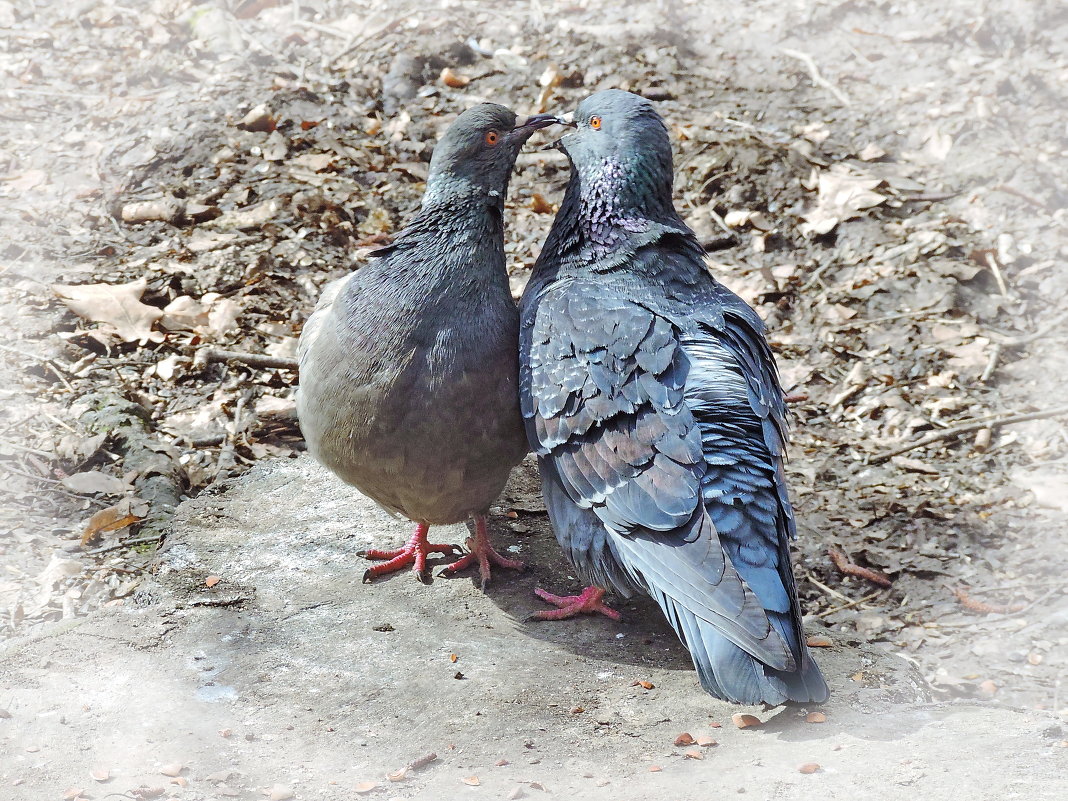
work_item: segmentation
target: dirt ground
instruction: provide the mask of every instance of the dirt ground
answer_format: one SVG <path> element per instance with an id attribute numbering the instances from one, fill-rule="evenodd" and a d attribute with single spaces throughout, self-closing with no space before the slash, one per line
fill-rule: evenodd
<path id="1" fill-rule="evenodd" d="M 138 4 L 0 4 L 0 473 L 0 780 L 25 799 L 165 792 L 178 798 L 267 797 L 348 798 L 369 781 L 373 798 L 539 795 L 652 798 L 741 791 L 767 798 L 898 796 L 1062 798 L 1066 795 L 1068 618 L 1065 400 L 1068 12 L 1060 2 L 679 2 L 381 3 L 152 0 Z M 405 576 L 361 587 L 360 545 L 395 541 L 404 530 L 307 462 L 292 413 L 294 341 L 322 285 L 392 235 L 417 206 L 434 138 L 466 104 L 489 98 L 524 112 L 571 109 L 587 93 L 613 85 L 653 98 L 674 134 L 678 206 L 708 248 L 711 269 L 765 316 L 796 417 L 789 470 L 801 530 L 795 553 L 802 602 L 835 693 L 823 725 L 806 724 L 798 711 L 760 712 L 761 729 L 735 730 L 729 708 L 701 694 L 679 646 L 647 606 L 627 607 L 623 627 L 585 619 L 548 630 L 524 623 L 533 586 L 574 590 L 531 488 L 503 498 L 492 530 L 537 568 L 482 595 L 464 579 L 419 586 Z M 509 198 L 508 265 L 520 292 L 568 175 L 562 156 L 535 148 L 521 156 Z M 890 581 L 887 587 L 834 565 L 828 549 Z M 439 759 L 393 783 L 384 776 L 432 750 Z M 719 747 L 672 747 L 681 731 L 716 736 Z"/>

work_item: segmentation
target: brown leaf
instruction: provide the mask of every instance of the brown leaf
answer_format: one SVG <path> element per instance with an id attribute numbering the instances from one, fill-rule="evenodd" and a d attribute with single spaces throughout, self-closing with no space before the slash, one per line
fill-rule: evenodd
<path id="1" fill-rule="evenodd" d="M 152 331 L 153 324 L 163 316 L 163 310 L 139 302 L 147 286 L 146 278 L 120 285 L 102 284 L 68 285 L 53 284 L 52 290 L 77 315 L 110 329 L 125 342 L 139 341 L 142 345 L 149 340 L 162 341 L 162 333 Z"/>
<path id="2" fill-rule="evenodd" d="M 553 205 L 543 197 L 540 193 L 534 192 L 531 197 L 529 205 L 530 209 L 535 213 L 540 214 L 548 214 L 553 213 L 554 209 Z"/>
<path id="3" fill-rule="evenodd" d="M 695 741 L 691 734 L 687 732 L 683 732 L 676 737 L 674 741 L 674 746 L 681 746 L 692 745 Z"/>
<path id="4" fill-rule="evenodd" d="M 440 72 L 439 80 L 445 85 L 451 88 L 462 88 L 466 86 L 470 83 L 470 78 L 462 75 L 456 72 L 447 66 Z"/>
<path id="5" fill-rule="evenodd" d="M 732 715 L 732 722 L 740 729 L 752 727 L 759 727 L 762 723 L 759 718 L 748 714 L 736 713 Z"/>
<path id="6" fill-rule="evenodd" d="M 135 499 L 127 498 L 117 504 L 98 511 L 86 522 L 81 538 L 81 544 L 85 545 L 97 538 L 101 533 L 117 531 L 143 519 L 143 515 L 147 510 L 147 505 Z"/>

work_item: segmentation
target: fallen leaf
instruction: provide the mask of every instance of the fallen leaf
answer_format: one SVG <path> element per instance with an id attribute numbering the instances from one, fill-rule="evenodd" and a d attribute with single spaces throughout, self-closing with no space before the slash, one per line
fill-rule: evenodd
<path id="1" fill-rule="evenodd" d="M 805 763 L 799 766 L 798 771 L 803 774 L 812 774 L 820 771 L 821 767 L 818 763 Z"/>
<path id="2" fill-rule="evenodd" d="M 708 735 L 700 735 L 695 739 L 696 744 L 701 747 L 706 748 L 718 745 L 718 743 L 715 739 Z"/>
<path id="3" fill-rule="evenodd" d="M 56 295 L 76 314 L 111 330 L 126 342 L 138 341 L 141 345 L 150 340 L 158 342 L 163 340 L 162 333 L 153 331 L 153 324 L 164 315 L 161 309 L 139 302 L 147 286 L 147 279 L 141 279 L 130 283 L 120 285 L 102 284 L 68 285 L 54 284 L 52 288 Z"/>
<path id="4" fill-rule="evenodd" d="M 480 781 L 478 777 L 474 775 L 460 779 L 465 784 L 471 786 L 480 786 Z"/>
<path id="5" fill-rule="evenodd" d="M 554 209 L 553 205 L 543 197 L 540 193 L 534 192 L 531 197 L 529 205 L 530 209 L 535 213 L 540 214 L 548 214 L 553 213 Z"/>
<path id="6" fill-rule="evenodd" d="M 386 778 L 392 782 L 399 782 L 404 781 L 407 777 L 407 768 L 402 768 L 387 774 Z"/>
<path id="7" fill-rule="evenodd" d="M 702 752 L 696 749 L 690 749 L 684 752 L 684 758 L 688 759 L 701 760 L 705 757 Z"/>
<path id="8" fill-rule="evenodd" d="M 354 787 L 354 791 L 359 794 L 364 794 L 369 793 L 376 789 L 379 786 L 377 782 L 368 781 L 359 783 Z"/>
<path id="9" fill-rule="evenodd" d="M 61 480 L 61 484 L 67 489 L 73 492 L 83 494 L 106 494 L 111 495 L 120 494 L 127 489 L 126 483 L 120 478 L 108 475 L 98 471 L 86 471 L 68 476 Z"/>
<path id="10" fill-rule="evenodd" d="M 448 67 L 444 67 L 439 76 L 441 83 L 451 88 L 462 88 L 466 86 L 470 83 L 470 78 L 460 74 Z"/>
<path id="11" fill-rule="evenodd" d="M 695 741 L 691 734 L 687 732 L 683 732 L 676 737 L 674 741 L 674 746 L 681 746 L 692 745 Z"/>
<path id="12" fill-rule="evenodd" d="M 808 723 L 824 723 L 827 719 L 825 713 L 814 711 L 806 714 L 805 721 Z"/>
<path id="13" fill-rule="evenodd" d="M 819 173 L 817 184 L 818 196 L 816 206 L 801 217 L 805 221 L 798 227 L 803 236 L 821 235 L 828 233 L 842 221 L 858 217 L 865 210 L 885 202 L 886 197 L 872 190 L 882 183 L 882 179 L 869 174 L 856 172 L 843 164 L 834 164 L 826 171 Z"/>
<path id="14" fill-rule="evenodd" d="M 127 498 L 114 505 L 98 511 L 85 524 L 80 541 L 83 546 L 97 538 L 101 533 L 117 531 L 141 520 L 143 517 L 133 513 L 131 499 Z"/>
<path id="15" fill-rule="evenodd" d="M 759 727 L 762 723 L 759 718 L 748 714 L 736 713 L 732 715 L 732 722 L 740 729 L 752 727 Z"/>
<path id="16" fill-rule="evenodd" d="M 650 690 L 655 688 L 655 685 L 651 682 L 646 680 L 642 680 L 635 683 L 643 688 L 643 689 Z"/>
<path id="17" fill-rule="evenodd" d="M 221 579 L 219 576 L 211 575 L 206 578 L 204 582 L 205 586 L 209 588 L 213 588 L 215 586 L 220 583 Z"/>

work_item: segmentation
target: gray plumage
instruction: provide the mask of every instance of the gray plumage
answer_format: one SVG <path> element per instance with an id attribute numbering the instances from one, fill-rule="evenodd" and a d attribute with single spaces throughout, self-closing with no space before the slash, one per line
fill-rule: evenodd
<path id="1" fill-rule="evenodd" d="M 572 178 L 521 302 L 521 400 L 528 438 L 539 458 L 545 498 L 556 537 L 584 579 L 628 596 L 639 590 L 653 596 L 690 652 L 704 688 L 717 697 L 743 703 L 826 700 L 828 689 L 806 646 L 787 547 L 795 527 L 782 467 L 786 435 L 786 410 L 764 327 L 756 312 L 707 273 L 699 243 L 673 208 L 671 151 L 666 128 L 648 100 L 613 89 L 589 96 L 575 111 L 577 130 L 560 141 L 572 164 Z"/>
<path id="2" fill-rule="evenodd" d="M 376 252 L 352 274 L 328 287 L 305 327 L 299 342 L 300 384 L 296 408 L 311 455 L 390 511 L 424 524 L 451 524 L 484 512 L 503 488 L 510 470 L 526 452 L 517 395 L 517 311 L 509 290 L 503 246 L 503 202 L 517 152 L 532 132 L 553 119 L 543 117 L 516 128 L 516 115 L 501 105 L 483 103 L 462 113 L 435 148 L 421 210 L 390 246 Z"/>

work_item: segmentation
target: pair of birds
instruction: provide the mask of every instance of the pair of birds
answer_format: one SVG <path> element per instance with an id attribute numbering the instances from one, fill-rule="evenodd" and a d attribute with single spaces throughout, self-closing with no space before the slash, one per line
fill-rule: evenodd
<path id="1" fill-rule="evenodd" d="M 520 570 L 522 563 L 496 554 L 487 537 L 485 513 L 529 447 L 538 458 L 548 516 L 565 554 L 590 587 L 577 596 L 539 595 L 559 608 L 541 613 L 543 620 L 594 611 L 619 618 L 602 600 L 608 588 L 627 598 L 640 591 L 653 597 L 691 654 L 703 688 L 720 699 L 744 703 L 823 702 L 829 689 L 806 647 L 788 548 L 795 527 L 782 467 L 786 434 L 785 402 L 761 320 L 749 306 L 708 274 L 699 242 L 672 206 L 672 153 L 666 125 L 648 101 L 629 92 L 608 89 L 584 99 L 569 122 L 546 114 L 522 120 L 502 105 L 483 103 L 462 113 L 435 148 L 421 210 L 394 242 L 326 291 L 301 334 L 298 415 L 312 455 L 384 507 L 417 522 L 412 540 L 397 550 L 364 552 L 382 563 L 366 571 L 365 580 L 410 564 L 422 576 L 428 554 L 459 550 L 427 540 L 430 525 L 476 520 L 468 551 L 447 572 L 478 563 L 484 586 L 493 565 Z M 534 131 L 559 122 L 575 128 L 554 144 L 568 156 L 573 174 L 517 311 L 507 281 L 503 242 L 505 193 L 518 151 Z"/>

